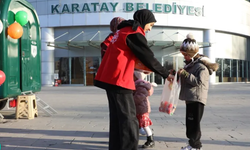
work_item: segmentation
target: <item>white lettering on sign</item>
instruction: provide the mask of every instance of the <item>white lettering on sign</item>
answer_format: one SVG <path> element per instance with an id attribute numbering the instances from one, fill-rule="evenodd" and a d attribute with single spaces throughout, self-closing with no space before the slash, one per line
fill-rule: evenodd
<path id="1" fill-rule="evenodd" d="M 31 45 L 31 55 L 34 57 L 36 57 L 37 53 L 37 46 Z"/>

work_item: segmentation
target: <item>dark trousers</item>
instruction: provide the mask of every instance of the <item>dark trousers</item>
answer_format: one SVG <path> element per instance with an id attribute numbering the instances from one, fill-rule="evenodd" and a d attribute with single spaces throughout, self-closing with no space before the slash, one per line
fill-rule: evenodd
<path id="1" fill-rule="evenodd" d="M 109 101 L 110 121 L 109 142 L 109 150 L 137 150 L 139 137 L 138 121 L 136 117 L 136 110 L 134 101 L 132 93 L 130 94 L 119 93 L 114 90 L 106 90 L 108 99 Z"/>
<path id="2" fill-rule="evenodd" d="M 202 146 L 201 141 L 200 143 L 201 134 L 201 130 L 200 123 L 203 115 L 204 109 L 204 104 L 197 102 L 193 102 L 195 103 L 190 103 L 186 104 L 186 135 L 189 139 L 189 145 L 193 147 L 194 148 L 201 148 Z"/>

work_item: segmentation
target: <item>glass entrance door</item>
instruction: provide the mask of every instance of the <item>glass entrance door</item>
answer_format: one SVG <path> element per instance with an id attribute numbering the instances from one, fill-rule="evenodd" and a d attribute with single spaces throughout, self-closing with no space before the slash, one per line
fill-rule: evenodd
<path id="1" fill-rule="evenodd" d="M 84 84 L 84 70 L 83 57 L 72 57 L 71 60 L 71 84 Z"/>
<path id="2" fill-rule="evenodd" d="M 94 85 L 94 79 L 97 72 L 97 70 L 99 67 L 99 57 L 86 57 L 85 61 L 86 69 L 86 81 L 85 79 L 86 84 L 84 85 Z"/>
<path id="3" fill-rule="evenodd" d="M 94 85 L 94 79 L 97 72 L 97 70 L 99 67 L 100 58 L 98 57 L 70 57 L 68 58 L 56 58 L 55 65 L 55 72 L 58 72 L 59 74 L 59 79 L 60 79 L 62 84 L 83 84 L 84 86 L 89 85 Z"/>
<path id="4" fill-rule="evenodd" d="M 55 69 L 58 70 L 59 74 L 59 79 L 61 80 L 61 84 L 68 84 L 70 83 L 69 79 L 70 75 L 69 69 L 70 71 L 69 62 L 69 58 L 61 57 L 62 58 L 58 58 L 58 61 L 57 59 Z"/>

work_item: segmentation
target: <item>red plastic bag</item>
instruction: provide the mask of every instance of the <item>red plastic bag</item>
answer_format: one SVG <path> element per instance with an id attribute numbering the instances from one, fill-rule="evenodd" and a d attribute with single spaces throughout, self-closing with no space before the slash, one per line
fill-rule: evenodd
<path id="1" fill-rule="evenodd" d="M 177 79 L 177 74 L 176 74 L 174 79 L 173 82 L 169 82 L 166 78 L 165 84 L 163 88 L 161 99 L 160 108 L 159 106 L 159 111 L 162 112 L 166 113 L 172 116 L 175 111 L 176 110 L 179 99 L 179 95 L 181 86 L 180 83 L 180 78 L 178 82 Z"/>

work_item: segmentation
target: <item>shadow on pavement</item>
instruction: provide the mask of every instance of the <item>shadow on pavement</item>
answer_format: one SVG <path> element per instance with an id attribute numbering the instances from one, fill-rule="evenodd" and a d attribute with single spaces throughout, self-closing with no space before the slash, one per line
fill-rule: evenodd
<path id="1" fill-rule="evenodd" d="M 64 150 L 70 150 L 74 149 L 83 150 L 107 150 L 108 148 L 108 142 L 99 141 L 95 141 L 75 140 L 68 140 L 46 139 L 42 139 L 42 138 L 37 140 L 37 139 L 28 138 L 16 137 L 1 137 L 0 139 L 5 139 L 5 141 L 1 141 L 2 147 L 3 150 L 48 150 L 53 149 L 53 150 L 57 149 Z M 30 141 L 28 142 L 21 142 L 23 141 Z"/>
<path id="2" fill-rule="evenodd" d="M 76 138 L 94 138 L 92 139 L 99 138 L 108 138 L 108 132 L 104 132 L 84 131 L 75 131 L 53 130 L 38 130 L 22 129 L 0 128 L 1 133 L 13 133 L 18 135 L 19 134 L 29 134 L 32 136 L 33 133 L 35 135 L 40 134 L 41 138 L 37 140 L 38 139 L 29 139 L 29 144 L 25 142 L 23 146 L 30 146 L 30 145 L 39 146 L 39 144 L 43 143 L 46 145 L 52 145 L 49 147 L 53 147 L 57 145 L 57 143 L 63 144 L 66 143 L 66 145 L 79 144 L 79 145 L 84 147 L 85 143 L 93 146 L 92 150 L 96 149 L 97 144 L 104 144 L 104 146 L 107 150 L 108 142 L 102 141 L 95 141 L 79 140 Z M 248 147 L 250 146 L 250 142 L 231 141 L 219 140 L 202 140 L 203 145 L 204 144 L 223 145 L 233 145 L 237 146 Z M 1 144 L 6 145 L 10 144 L 14 144 L 17 140 L 18 142 L 19 140 L 18 144 L 23 144 L 19 141 L 28 141 L 27 140 L 27 139 L 19 137 L 15 138 L 11 137 L 1 137 L 0 140 Z M 179 138 L 165 137 L 155 136 L 155 141 L 159 141 L 158 142 L 162 141 L 167 143 L 170 142 L 179 142 L 183 143 L 183 141 L 187 141 L 187 139 L 185 138 Z M 60 138 L 66 137 L 68 136 L 75 137 L 72 141 L 66 140 L 60 140 Z M 42 135 L 49 136 L 51 136 L 55 139 L 43 139 Z M 145 137 L 140 137 L 141 140 L 145 139 Z M 97 146 L 100 150 L 102 147 Z M 21 145 L 17 145 L 15 146 L 19 146 Z M 54 138 L 59 138 L 57 139 Z"/>
<path id="3" fill-rule="evenodd" d="M 201 138 L 201 142 L 205 145 L 205 144 L 220 145 L 231 145 L 245 147 L 250 147 L 250 142 L 246 142 L 234 141 L 216 140 L 202 140 Z M 188 139 L 186 138 L 180 138 L 160 137 L 155 136 L 155 140 L 158 141 L 162 141 L 167 143 L 168 142 L 183 142 L 183 141 L 187 142 Z"/>

